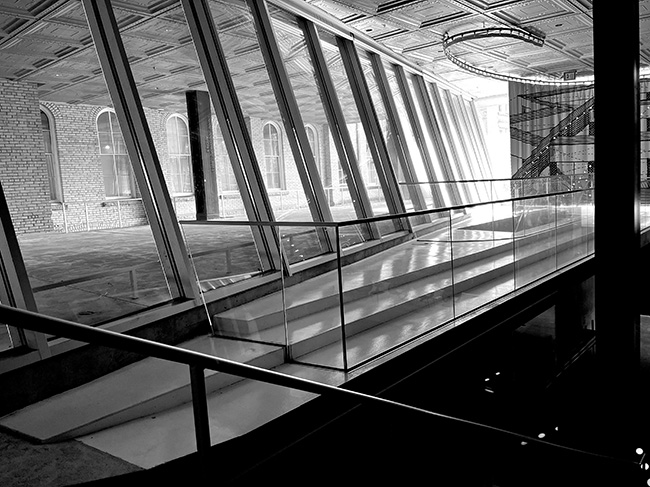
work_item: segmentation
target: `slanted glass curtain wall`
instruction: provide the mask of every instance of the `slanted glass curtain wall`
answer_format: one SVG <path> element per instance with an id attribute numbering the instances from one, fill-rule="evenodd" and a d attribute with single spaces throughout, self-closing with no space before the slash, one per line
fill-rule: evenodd
<path id="1" fill-rule="evenodd" d="M 454 180 L 490 177 L 487 155 L 478 152 L 480 126 L 466 112 L 472 103 L 446 91 L 441 98 L 430 95 L 440 90 L 432 81 L 389 58 L 283 8 L 281 3 L 239 0 L 196 2 L 185 0 L 168 2 L 149 18 L 136 19 L 125 5 L 85 0 L 60 11 L 75 28 L 55 33 L 81 49 L 62 61 L 53 62 L 17 80 L 5 80 L 2 93 L 24 97 L 27 103 L 8 102 L 20 121 L 12 129 L 26 142 L 12 151 L 17 164 L 0 174 L 9 213 L 3 221 L 5 234 L 16 236 L 2 244 L 4 268 L 11 261 L 16 284 L 4 284 L 3 299 L 42 313 L 92 325 L 114 322 L 177 300 L 193 300 L 203 291 L 263 273 L 290 269 L 290 265 L 336 250 L 332 233 L 320 227 L 246 227 L 179 226 L 178 220 L 219 219 L 301 222 L 342 221 L 474 202 L 482 196 L 476 185 L 455 187 Z M 396 231 L 411 230 L 398 220 L 371 226 L 354 226 L 339 241 L 343 247 L 381 238 Z M 0 350 L 35 342 L 45 355 L 48 345 L 2 326 Z M 20 192 L 13 173 L 29 177 L 32 197 Z M 70 83 L 48 84 L 39 80 L 70 71 Z"/>

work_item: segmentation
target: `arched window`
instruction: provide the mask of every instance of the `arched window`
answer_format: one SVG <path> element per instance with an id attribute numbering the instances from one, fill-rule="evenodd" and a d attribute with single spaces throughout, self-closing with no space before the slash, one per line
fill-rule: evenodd
<path id="1" fill-rule="evenodd" d="M 53 118 L 50 113 L 41 108 L 40 114 L 41 116 L 41 123 L 43 135 L 44 149 L 48 176 L 50 201 L 54 201 L 63 202 L 63 197 L 62 186 L 55 135 Z"/>
<path id="2" fill-rule="evenodd" d="M 115 112 L 111 110 L 105 110 L 98 115 L 97 122 L 97 127 L 100 151 L 100 156 L 104 180 L 104 184 L 106 197 L 132 197 L 136 195 L 135 188 L 136 186 L 130 161 L 117 119 Z"/>
<path id="3" fill-rule="evenodd" d="M 238 186 L 235 177 L 221 130 L 219 125 L 217 124 L 215 132 L 215 160 L 217 168 L 221 168 L 219 172 L 222 176 L 221 183 L 221 189 L 224 191 L 238 191 Z"/>
<path id="4" fill-rule="evenodd" d="M 264 166 L 263 171 L 264 179 L 268 189 L 284 189 L 284 177 L 281 141 L 281 133 L 279 127 L 273 123 L 269 122 L 264 125 L 263 130 L 264 154 Z"/>
<path id="5" fill-rule="evenodd" d="M 194 188 L 191 166 L 189 130 L 187 123 L 180 115 L 172 115 L 167 121 L 167 134 L 168 152 L 170 163 L 170 186 L 172 194 L 192 194 Z"/>

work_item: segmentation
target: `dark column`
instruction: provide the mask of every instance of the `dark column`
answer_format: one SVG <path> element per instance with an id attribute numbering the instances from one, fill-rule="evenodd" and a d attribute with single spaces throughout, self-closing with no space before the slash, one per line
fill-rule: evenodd
<path id="1" fill-rule="evenodd" d="M 597 178 L 595 197 L 595 253 L 596 259 L 595 298 L 597 341 L 597 355 L 600 373 L 599 386 L 608 409 L 602 416 L 612 422 L 612 430 L 617 429 L 623 434 L 626 419 L 633 416 L 635 404 L 630 401 L 635 388 L 639 365 L 639 284 L 643 278 L 639 272 L 640 237 L 639 208 L 640 139 L 639 88 L 639 2 L 608 2 L 600 0 L 593 4 L 595 83 L 595 120 L 598 135 L 595 142 L 595 155 Z"/>
<path id="2" fill-rule="evenodd" d="M 219 217 L 219 205 L 216 170 L 212 140 L 211 101 L 208 92 L 191 90 L 186 92 L 186 98 L 193 174 L 195 195 L 196 215 L 197 220 L 215 219 Z"/>

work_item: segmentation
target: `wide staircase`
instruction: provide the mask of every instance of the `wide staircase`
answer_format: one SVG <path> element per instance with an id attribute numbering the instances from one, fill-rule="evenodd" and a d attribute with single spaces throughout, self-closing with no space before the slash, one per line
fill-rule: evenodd
<path id="1" fill-rule="evenodd" d="M 194 338 L 180 347 L 337 386 L 343 384 L 354 372 L 416 340 L 433 337 L 457 325 L 470 312 L 590 253 L 594 228 L 584 224 L 580 215 L 572 214 L 551 222 L 535 217 L 507 229 L 507 223 L 473 224 L 470 219 L 456 223 L 451 239 L 446 229 L 416 232 L 413 240 L 341 268 L 341 274 L 334 270 L 211 317 L 214 334 Z M 152 358 L 146 358 L 92 382 L 14 412 L 0 419 L 0 426 L 41 443 L 55 442 L 73 438 L 146 469 L 195 452 L 190 379 L 186 365 Z M 226 374 L 206 370 L 206 382 L 213 445 L 231 440 L 311 400 L 315 394 L 242 379 Z"/>

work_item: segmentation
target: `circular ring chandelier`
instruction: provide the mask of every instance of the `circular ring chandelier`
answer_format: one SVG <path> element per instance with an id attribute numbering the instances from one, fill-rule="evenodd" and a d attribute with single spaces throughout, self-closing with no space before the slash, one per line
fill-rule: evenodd
<path id="1" fill-rule="evenodd" d="M 552 85 L 585 85 L 593 83 L 593 78 L 580 80 L 564 80 L 552 78 L 527 78 L 509 75 L 505 75 L 476 67 L 464 61 L 450 51 L 450 47 L 456 44 L 472 40 L 487 38 L 497 37 L 501 38 L 508 37 L 523 41 L 538 47 L 544 46 L 545 39 L 539 36 L 521 29 L 513 28 L 499 27 L 497 28 L 487 28 L 468 31 L 452 35 L 445 34 L 443 38 L 443 49 L 447 58 L 462 69 L 477 75 L 504 81 L 514 81 L 522 83 Z"/>

